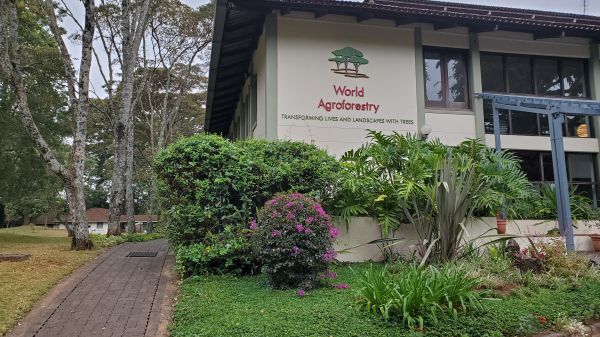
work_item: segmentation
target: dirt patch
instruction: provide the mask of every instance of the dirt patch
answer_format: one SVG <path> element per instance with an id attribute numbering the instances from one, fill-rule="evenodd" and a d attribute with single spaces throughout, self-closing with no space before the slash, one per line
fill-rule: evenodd
<path id="1" fill-rule="evenodd" d="M 31 254 L 0 254 L 0 262 L 18 262 L 28 260 L 31 256 Z"/>

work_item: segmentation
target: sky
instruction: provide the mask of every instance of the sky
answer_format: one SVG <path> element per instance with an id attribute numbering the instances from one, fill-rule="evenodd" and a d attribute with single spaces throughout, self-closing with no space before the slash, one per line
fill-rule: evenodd
<path id="1" fill-rule="evenodd" d="M 532 9 L 573 13 L 600 16 L 600 0 L 448 0 L 452 2 L 467 3 L 485 5 L 509 7 Z M 104 97 L 101 87 L 103 82 L 97 65 L 94 61 L 91 71 L 92 90 L 97 96 Z M 83 15 L 83 8 L 80 0 L 63 0 L 66 5 L 74 12 L 75 16 L 81 18 Z M 68 47 L 70 51 L 75 59 L 75 65 L 79 60 L 80 46 L 72 41 L 68 41 Z M 61 23 L 69 33 L 73 33 L 79 30 L 77 26 L 71 19 L 66 19 Z M 195 7 L 205 4 L 210 0 L 181 0 L 186 4 L 190 6 Z M 363 1 L 361 0 L 349 0 L 352 1 Z"/>

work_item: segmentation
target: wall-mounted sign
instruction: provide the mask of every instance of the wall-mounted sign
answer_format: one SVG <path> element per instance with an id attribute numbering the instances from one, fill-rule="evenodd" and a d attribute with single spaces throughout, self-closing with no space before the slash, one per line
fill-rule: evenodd
<path id="1" fill-rule="evenodd" d="M 278 137 L 286 139 L 301 140 L 314 143 L 337 155 L 365 143 L 368 130 L 407 132 L 416 133 L 416 79 L 413 37 L 411 33 L 383 27 L 376 27 L 280 18 L 278 25 Z"/>

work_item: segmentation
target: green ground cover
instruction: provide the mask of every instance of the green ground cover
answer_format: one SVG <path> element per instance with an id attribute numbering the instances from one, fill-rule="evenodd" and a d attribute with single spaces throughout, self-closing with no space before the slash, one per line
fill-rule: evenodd
<path id="1" fill-rule="evenodd" d="M 350 290 L 323 288 L 307 292 L 305 297 L 298 297 L 294 290 L 273 290 L 266 286 L 264 276 L 197 276 L 186 279 L 182 282 L 178 303 L 175 310 L 172 332 L 174 337 L 231 337 L 235 336 L 254 337 L 305 337 L 330 336 L 334 337 L 403 336 L 526 336 L 549 327 L 552 321 L 561 314 L 581 320 L 597 317 L 600 313 L 600 280 L 587 280 L 555 286 L 551 289 L 534 286 L 520 288 L 509 296 L 484 301 L 485 311 L 458 315 L 457 317 L 438 315 L 438 322 L 428 321 L 423 332 L 411 331 L 393 322 L 387 322 L 364 312 L 358 311 L 355 307 L 358 279 L 357 274 L 369 267 L 365 263 L 350 266 L 344 265 L 333 268 L 339 274 L 336 282 L 349 284 Z M 538 316 L 548 318 L 547 326 L 540 325 Z"/>
<path id="2" fill-rule="evenodd" d="M 38 300 L 49 290 L 62 279 L 70 274 L 77 268 L 97 256 L 103 250 L 97 249 L 89 251 L 74 251 L 70 250 L 71 238 L 67 237 L 67 230 L 39 228 L 41 227 L 22 226 L 14 228 L 0 229 L 0 254 L 31 254 L 31 258 L 25 261 L 17 262 L 0 262 L 0 337 L 29 311 L 34 304 Z"/>

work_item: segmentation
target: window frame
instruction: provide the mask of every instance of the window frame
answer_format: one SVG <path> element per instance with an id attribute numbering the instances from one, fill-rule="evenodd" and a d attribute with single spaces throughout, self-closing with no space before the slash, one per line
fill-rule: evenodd
<path id="1" fill-rule="evenodd" d="M 492 52 L 482 51 L 481 56 L 489 55 L 492 56 L 500 56 L 502 64 L 503 84 L 504 91 L 500 92 L 494 91 L 484 91 L 487 92 L 505 94 L 515 94 L 519 95 L 568 99 L 590 99 L 589 92 L 590 81 L 588 69 L 589 69 L 588 59 L 582 58 L 564 57 L 541 55 Z M 542 95 L 538 93 L 537 82 L 537 78 L 535 68 L 535 59 L 547 59 L 556 60 L 559 74 L 561 77 L 560 84 L 560 88 L 561 95 Z M 507 62 L 507 57 L 528 57 L 530 62 L 531 88 L 532 94 L 513 92 L 508 91 L 509 82 Z M 563 61 L 574 61 L 581 62 L 583 67 L 582 71 L 583 79 L 583 96 L 565 96 L 564 75 Z M 517 134 L 513 133 L 513 119 L 512 115 L 513 111 L 507 110 L 508 122 L 506 135 L 529 136 L 536 136 L 529 134 Z M 596 138 L 594 131 L 592 120 L 587 116 L 586 123 L 588 130 L 588 138 Z M 563 137 L 569 137 L 586 139 L 575 135 L 571 135 L 568 128 L 569 121 L 566 117 L 563 129 Z M 537 118 L 537 136 L 548 136 L 549 135 L 543 133 L 542 124 L 542 117 L 538 113 Z M 486 130 L 486 134 L 492 134 Z"/>
<path id="2" fill-rule="evenodd" d="M 424 80 L 423 86 L 425 102 L 425 108 L 434 108 L 466 110 L 470 110 L 470 79 L 468 70 L 469 62 L 468 51 L 464 49 L 423 46 L 423 72 Z M 464 68 L 463 75 L 466 80 L 464 88 L 463 87 L 464 102 L 448 102 L 449 87 L 448 66 L 448 60 L 459 55 L 464 60 Z M 428 99 L 427 92 L 427 80 L 425 64 L 426 54 L 428 53 L 436 53 L 440 55 L 440 61 L 442 100 L 440 101 L 432 101 Z"/>

